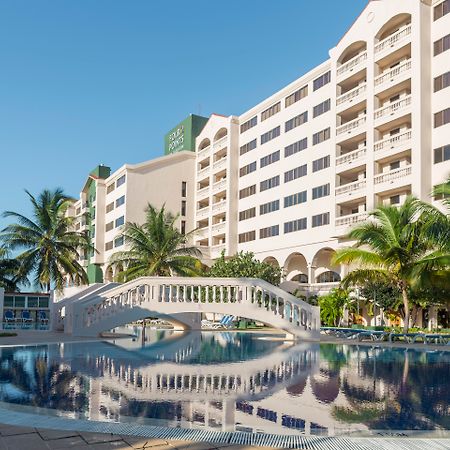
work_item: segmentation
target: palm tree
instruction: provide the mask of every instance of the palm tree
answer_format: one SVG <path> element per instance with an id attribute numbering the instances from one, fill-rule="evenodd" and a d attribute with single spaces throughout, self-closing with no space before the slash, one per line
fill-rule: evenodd
<path id="1" fill-rule="evenodd" d="M 441 271 L 448 273 L 450 265 L 450 254 L 445 248 L 445 244 L 439 245 L 426 237 L 427 219 L 422 202 L 413 197 L 408 197 L 403 205 L 398 208 L 394 206 L 381 206 L 369 215 L 372 219 L 354 228 L 348 235 L 349 239 L 357 240 L 355 246 L 338 250 L 334 259 L 334 263 L 356 263 L 359 268 L 350 272 L 343 280 L 343 286 L 356 285 L 362 285 L 366 282 L 382 282 L 398 287 L 402 296 L 404 312 L 404 331 L 407 332 L 409 326 L 410 308 L 409 292 L 415 288 L 419 288 L 430 279 L 429 274 Z"/>
<path id="2" fill-rule="evenodd" d="M 183 276 L 195 276 L 199 274 L 201 265 L 198 259 L 201 255 L 200 251 L 194 247 L 186 246 L 190 234 L 184 235 L 176 228 L 175 223 L 178 217 L 166 212 L 164 204 L 159 210 L 148 203 L 146 211 L 146 219 L 144 224 L 126 223 L 121 233 L 130 250 L 115 253 L 111 259 L 111 264 L 124 268 L 118 275 L 119 280 L 124 280 L 128 281 L 143 276 L 171 276 L 175 274 Z"/>
<path id="3" fill-rule="evenodd" d="M 5 290 L 10 292 L 19 290 L 18 285 L 21 284 L 25 285 L 28 284 L 28 280 L 21 273 L 20 267 L 20 263 L 16 259 L 12 259 L 8 257 L 8 253 L 5 249 L 0 247 L 0 288 L 4 288 Z"/>
<path id="4" fill-rule="evenodd" d="M 7 211 L 2 216 L 17 219 L 17 223 L 10 224 L 0 232 L 0 239 L 8 251 L 23 251 L 15 258 L 20 263 L 21 273 L 25 275 L 34 277 L 34 282 L 49 291 L 52 286 L 58 290 L 62 290 L 64 286 L 64 277 L 69 276 L 73 282 L 88 283 L 87 274 L 83 268 L 77 261 L 79 255 L 78 250 L 92 249 L 87 234 L 73 231 L 73 218 L 67 216 L 66 212 L 72 200 L 59 188 L 53 191 L 45 190 L 36 198 L 26 190 L 32 204 L 33 218 L 31 219 L 17 212 Z"/>

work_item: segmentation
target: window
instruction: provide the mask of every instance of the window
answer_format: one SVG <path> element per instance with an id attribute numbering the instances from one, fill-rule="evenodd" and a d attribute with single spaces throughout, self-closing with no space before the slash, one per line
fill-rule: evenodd
<path id="1" fill-rule="evenodd" d="M 119 197 L 116 201 L 116 207 L 118 207 L 124 204 L 125 202 L 125 196 L 123 196 Z"/>
<path id="2" fill-rule="evenodd" d="M 285 107 L 288 107 L 300 100 L 308 95 L 308 85 L 306 85 L 301 88 L 288 96 L 285 99 Z"/>
<path id="3" fill-rule="evenodd" d="M 323 157 L 313 161 L 312 165 L 313 169 L 313 172 L 316 172 L 324 169 L 330 167 L 330 157 L 329 155 L 325 157 Z"/>
<path id="4" fill-rule="evenodd" d="M 187 195 L 187 183 L 186 181 L 182 181 L 181 186 L 181 195 L 182 197 L 186 197 Z"/>
<path id="5" fill-rule="evenodd" d="M 320 283 L 333 283 L 340 282 L 341 278 L 339 274 L 333 271 L 327 271 L 320 274 L 317 278 L 317 282 Z"/>
<path id="6" fill-rule="evenodd" d="M 284 173 L 284 182 L 286 183 L 307 175 L 307 164 L 300 166 Z"/>
<path id="7" fill-rule="evenodd" d="M 106 243 L 105 246 L 105 251 L 108 251 L 112 249 L 113 247 L 113 241 L 110 241 Z"/>
<path id="8" fill-rule="evenodd" d="M 450 71 L 439 76 L 434 79 L 434 92 L 437 92 L 449 86 L 450 86 Z"/>
<path id="9" fill-rule="evenodd" d="M 106 213 L 107 213 L 111 212 L 114 208 L 114 202 L 109 203 L 106 207 Z"/>
<path id="10" fill-rule="evenodd" d="M 323 102 L 313 107 L 313 116 L 314 118 L 325 113 L 326 112 L 330 110 L 331 102 L 331 101 L 332 100 L 328 99 Z"/>
<path id="11" fill-rule="evenodd" d="M 107 187 L 107 194 L 108 194 L 114 191 L 115 187 L 115 183 L 113 183 L 108 186 Z"/>
<path id="12" fill-rule="evenodd" d="M 180 224 L 180 231 L 182 235 L 185 235 L 186 233 L 186 221 L 182 220 Z"/>
<path id="13" fill-rule="evenodd" d="M 281 103 L 279 102 L 275 104 L 261 113 L 261 122 L 265 120 L 279 112 L 281 108 Z"/>
<path id="14" fill-rule="evenodd" d="M 123 175 L 117 179 L 116 183 L 116 187 L 118 187 L 125 183 L 126 179 L 126 177 L 127 176 Z"/>
<path id="15" fill-rule="evenodd" d="M 255 116 L 250 119 L 242 124 L 241 123 L 240 129 L 240 133 L 243 133 L 253 127 L 257 125 L 257 116 Z"/>
<path id="16" fill-rule="evenodd" d="M 240 177 L 242 177 L 252 172 L 256 171 L 256 161 L 253 162 L 241 168 L 240 169 Z"/>
<path id="17" fill-rule="evenodd" d="M 124 225 L 124 216 L 122 216 L 118 218 L 115 221 L 115 226 L 116 228 L 121 226 Z"/>
<path id="18" fill-rule="evenodd" d="M 269 179 L 260 182 L 260 192 L 273 188 L 279 185 L 280 181 L 280 177 L 278 176 L 276 176 Z"/>
<path id="19" fill-rule="evenodd" d="M 284 206 L 285 208 L 293 206 L 298 204 L 305 203 L 307 200 L 307 191 L 305 190 L 285 197 L 284 200 Z"/>
<path id="20" fill-rule="evenodd" d="M 306 229 L 307 227 L 307 218 L 303 218 L 284 223 L 284 232 L 285 234 L 297 231 Z"/>
<path id="21" fill-rule="evenodd" d="M 105 226 L 105 232 L 111 231 L 112 230 L 114 226 L 114 222 L 112 221 L 108 223 Z"/>
<path id="22" fill-rule="evenodd" d="M 400 168 L 400 161 L 397 161 L 390 163 L 390 171 L 395 170 Z"/>
<path id="23" fill-rule="evenodd" d="M 268 238 L 270 237 L 279 235 L 279 225 L 274 225 L 272 226 L 260 229 L 259 232 L 259 238 L 261 239 Z"/>
<path id="24" fill-rule="evenodd" d="M 286 147 L 285 148 L 284 156 L 287 157 L 306 149 L 307 147 L 307 138 L 305 138 L 292 144 Z"/>
<path id="25" fill-rule="evenodd" d="M 434 114 L 434 126 L 435 128 L 439 127 L 448 123 L 450 123 L 450 108 L 448 108 L 444 110 Z"/>
<path id="26" fill-rule="evenodd" d="M 181 216 L 186 216 L 186 200 L 182 200 L 181 203 Z"/>
<path id="27" fill-rule="evenodd" d="M 239 194 L 239 198 L 242 199 L 243 199 L 255 194 L 256 192 L 256 185 L 252 185 L 252 186 L 247 187 L 240 190 Z"/>
<path id="28" fill-rule="evenodd" d="M 260 215 L 268 214 L 269 213 L 279 210 L 279 206 L 280 204 L 279 200 L 276 200 L 260 205 Z"/>
<path id="29" fill-rule="evenodd" d="M 114 240 L 114 247 L 118 247 L 123 245 L 124 241 L 124 237 L 122 236 L 119 237 Z"/>
<path id="30" fill-rule="evenodd" d="M 436 56 L 450 49 L 450 34 L 434 42 L 434 56 Z"/>
<path id="31" fill-rule="evenodd" d="M 261 141 L 261 145 L 264 144 L 277 137 L 280 135 L 280 126 L 277 127 L 265 133 L 260 137 Z"/>
<path id="32" fill-rule="evenodd" d="M 438 5 L 437 4 L 434 8 L 434 21 L 436 21 L 450 12 L 450 0 L 444 0 L 443 2 Z"/>
<path id="33" fill-rule="evenodd" d="M 327 225 L 330 223 L 330 213 L 328 212 L 326 213 L 324 213 L 312 216 L 312 227 L 317 227 Z"/>
<path id="34" fill-rule="evenodd" d="M 313 135 L 313 145 L 316 145 L 329 139 L 330 139 L 330 128 L 328 128 L 314 134 Z"/>
<path id="35" fill-rule="evenodd" d="M 450 160 L 450 144 L 445 146 L 434 149 L 434 164 L 440 163 L 445 161 Z"/>
<path id="36" fill-rule="evenodd" d="M 312 189 L 312 200 L 324 197 L 330 195 L 330 185 L 328 182 L 327 184 L 316 187 Z"/>
<path id="37" fill-rule="evenodd" d="M 242 221 L 247 220 L 256 216 L 256 209 L 257 208 L 253 207 L 252 208 L 239 212 L 239 221 Z"/>
<path id="38" fill-rule="evenodd" d="M 276 162 L 279 161 L 280 157 L 280 152 L 279 150 L 275 152 L 264 157 L 260 159 L 260 168 L 262 168 L 266 166 Z"/>
<path id="39" fill-rule="evenodd" d="M 256 238 L 256 233 L 253 229 L 253 231 L 246 232 L 239 234 L 239 243 L 243 243 L 251 241 L 254 241 Z"/>
<path id="40" fill-rule="evenodd" d="M 319 77 L 313 81 L 313 91 L 315 91 L 319 89 L 330 82 L 331 80 L 331 72 L 329 71 Z"/>
<path id="41" fill-rule="evenodd" d="M 285 132 L 287 132 L 307 122 L 308 120 L 308 112 L 306 111 L 301 114 L 285 122 Z"/>
<path id="42" fill-rule="evenodd" d="M 400 202 L 400 195 L 395 195 L 390 197 L 390 204 L 392 205 L 401 203 Z"/>
<path id="43" fill-rule="evenodd" d="M 257 144 L 257 140 L 255 139 L 245 144 L 240 147 L 240 156 L 241 156 L 252 150 L 256 148 Z"/>

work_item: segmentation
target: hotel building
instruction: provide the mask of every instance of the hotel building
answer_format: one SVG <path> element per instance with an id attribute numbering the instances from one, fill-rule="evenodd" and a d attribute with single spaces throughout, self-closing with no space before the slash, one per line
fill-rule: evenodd
<path id="1" fill-rule="evenodd" d="M 309 292 L 319 292 L 330 287 L 344 275 L 345 268 L 332 266 L 331 261 L 334 250 L 350 243 L 344 238 L 350 227 L 365 220 L 368 212 L 380 204 L 401 204 L 409 193 L 430 202 L 430 192 L 435 185 L 443 182 L 450 173 L 450 0 L 372 0 L 329 54 L 329 59 L 239 116 L 226 117 L 214 114 L 208 119 L 198 117 L 196 126 L 175 127 L 166 137 L 166 153 L 174 153 L 137 166 L 125 166 L 113 174 L 92 173 L 83 190 L 82 199 L 74 207 L 81 214 L 92 185 L 96 185 L 95 244 L 100 253 L 91 256 L 97 272 L 94 280 L 110 280 L 114 275 L 108 267 L 108 257 L 117 248 L 114 233 L 123 221 L 143 221 L 143 206 L 149 202 L 158 206 L 164 203 L 173 213 L 180 213 L 180 205 L 185 201 L 185 215 L 179 218 L 186 230 L 196 229 L 193 242 L 201 248 L 206 260 L 215 259 L 223 250 L 227 256 L 240 251 L 253 251 L 258 258 L 283 267 L 287 289 L 302 287 Z M 124 213 L 118 210 L 117 199 L 125 195 Z M 171 179 L 171 184 L 161 188 L 164 179 Z M 126 181 L 123 186 L 116 186 L 123 175 Z M 182 196 L 182 182 L 188 184 Z"/>

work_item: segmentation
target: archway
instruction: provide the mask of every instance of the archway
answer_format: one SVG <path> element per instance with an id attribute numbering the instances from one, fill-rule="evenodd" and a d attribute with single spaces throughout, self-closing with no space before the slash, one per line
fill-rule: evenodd
<path id="1" fill-rule="evenodd" d="M 200 151 L 208 147 L 211 143 L 210 139 L 206 138 L 202 140 L 198 148 L 198 151 Z"/>
<path id="2" fill-rule="evenodd" d="M 286 275 L 286 281 L 292 281 L 302 283 L 308 283 L 308 266 L 305 258 L 303 254 L 296 252 L 289 255 L 285 262 L 284 267 Z"/>
<path id="3" fill-rule="evenodd" d="M 367 42 L 365 41 L 356 41 L 347 47 L 341 54 L 337 61 L 338 66 L 345 64 L 345 63 L 353 58 L 360 53 L 367 49 Z"/>
<path id="4" fill-rule="evenodd" d="M 375 41 L 376 43 L 388 37 L 398 31 L 401 27 L 405 26 L 411 22 L 411 15 L 408 13 L 402 13 L 393 17 L 382 26 L 379 30 L 375 37 Z"/>
<path id="5" fill-rule="evenodd" d="M 274 257 L 270 256 L 264 259 L 263 262 L 272 265 L 274 267 L 280 267 L 278 260 Z"/>
<path id="6" fill-rule="evenodd" d="M 228 134 L 228 130 L 225 128 L 221 128 L 215 135 L 213 141 L 215 142 L 221 139 L 227 135 Z"/>
<path id="7" fill-rule="evenodd" d="M 113 282 L 114 278 L 113 268 L 110 266 L 106 269 L 105 276 L 105 281 L 108 282 Z"/>
<path id="8" fill-rule="evenodd" d="M 325 282 L 326 283 L 333 281 L 318 281 L 324 279 L 324 280 L 339 279 L 340 281 L 340 276 L 341 270 L 340 266 L 333 264 L 332 260 L 335 254 L 335 250 L 327 247 L 319 250 L 314 256 L 312 265 L 314 268 L 314 281 L 317 283 Z"/>

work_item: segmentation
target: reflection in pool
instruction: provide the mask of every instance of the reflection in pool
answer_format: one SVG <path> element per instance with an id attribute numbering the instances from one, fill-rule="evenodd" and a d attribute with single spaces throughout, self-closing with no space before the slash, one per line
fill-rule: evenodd
<path id="1" fill-rule="evenodd" d="M 178 333 L 169 330 L 148 332 L 146 345 L 142 346 L 140 338 L 101 342 L 50 345 L 29 347 L 1 348 L 0 381 L 0 400 L 25 410 L 35 407 L 44 412 L 94 420 L 128 422 L 187 427 L 202 427 L 215 430 L 264 432 L 290 434 L 319 434 L 366 433 L 374 430 L 450 430 L 450 391 L 447 386 L 450 375 L 450 353 L 344 345 L 302 343 L 294 344 L 247 333 L 212 332 L 208 333 Z"/>

